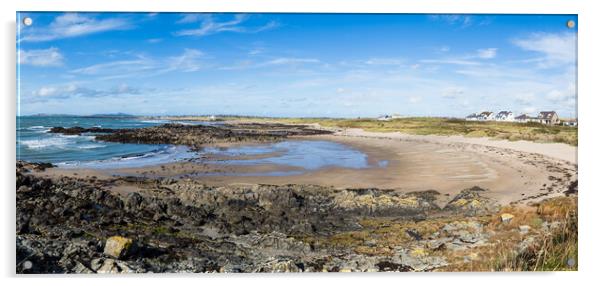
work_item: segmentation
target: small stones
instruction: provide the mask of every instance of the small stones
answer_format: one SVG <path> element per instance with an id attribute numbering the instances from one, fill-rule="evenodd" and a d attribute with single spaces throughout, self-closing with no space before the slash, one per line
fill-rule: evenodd
<path id="1" fill-rule="evenodd" d="M 107 239 L 104 249 L 104 254 L 118 259 L 123 257 L 127 255 L 129 250 L 132 246 L 133 242 L 131 239 L 118 236 L 114 236 Z"/>
<path id="2" fill-rule="evenodd" d="M 514 215 L 508 213 L 504 213 L 500 215 L 500 218 L 503 223 L 509 223 L 514 217 Z"/>
<path id="3" fill-rule="evenodd" d="M 530 226 L 526 225 L 521 225 L 520 227 L 519 225 L 519 230 L 521 234 L 525 234 L 529 232 L 531 228 Z"/>
<path id="4" fill-rule="evenodd" d="M 103 274 L 109 274 L 130 273 L 134 272 L 128 265 L 123 262 L 112 259 L 106 259 L 99 258 L 91 260 L 91 266 L 92 270 L 96 271 L 96 273 Z"/>

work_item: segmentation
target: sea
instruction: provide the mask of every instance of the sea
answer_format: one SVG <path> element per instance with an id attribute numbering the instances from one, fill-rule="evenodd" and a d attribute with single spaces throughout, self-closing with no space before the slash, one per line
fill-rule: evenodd
<path id="1" fill-rule="evenodd" d="M 168 123 L 218 125 L 222 123 L 216 122 L 180 121 L 157 120 L 136 117 L 72 116 L 19 116 L 17 120 L 17 139 L 16 146 L 17 160 L 24 160 L 30 162 L 50 162 L 61 168 L 81 168 L 106 169 L 133 168 L 196 159 L 209 155 L 216 155 L 222 158 L 216 164 L 248 165 L 259 164 L 277 164 L 311 170 L 315 170 L 326 167 L 361 168 L 369 168 L 367 155 L 360 151 L 349 146 L 330 141 L 320 140 L 290 140 L 274 143 L 223 148 L 210 147 L 197 151 L 191 151 L 188 147 L 163 144 L 130 144 L 95 141 L 95 134 L 87 133 L 79 135 L 66 135 L 48 132 L 53 127 L 71 127 L 78 126 L 86 128 L 95 127 L 119 129 L 124 128 L 144 128 Z M 259 159 L 239 160 L 242 155 L 273 154 L 269 156 L 263 156 Z"/>

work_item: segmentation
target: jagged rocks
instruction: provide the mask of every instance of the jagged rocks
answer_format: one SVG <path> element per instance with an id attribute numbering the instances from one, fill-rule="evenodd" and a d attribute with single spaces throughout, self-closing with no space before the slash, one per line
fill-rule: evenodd
<path id="1" fill-rule="evenodd" d="M 49 131 L 49 133 L 58 133 L 66 135 L 80 135 L 83 133 L 111 133 L 116 131 L 116 129 L 103 128 L 97 127 L 86 128 L 78 126 L 74 126 L 76 127 L 63 128 L 65 127 L 52 127 Z"/>
<path id="2" fill-rule="evenodd" d="M 98 258 L 91 261 L 91 270 L 92 270 L 99 274 L 115 274 L 132 273 L 137 272 L 131 268 L 128 264 L 122 261 L 111 259 Z"/>
<path id="3" fill-rule="evenodd" d="M 395 233 L 398 237 L 390 237 L 388 232 L 381 238 L 365 237 L 352 246 L 331 244 L 315 238 L 326 238 L 346 232 L 363 232 L 363 220 L 407 222 L 411 223 L 425 220 L 434 214 L 448 214 L 449 209 L 440 209 L 435 203 L 439 194 L 435 191 L 404 193 L 393 190 L 369 189 L 336 189 L 329 187 L 310 185 L 261 185 L 212 187 L 193 181 L 139 179 L 130 183 L 139 186 L 138 191 L 122 196 L 108 190 L 115 180 L 90 180 L 65 177 L 46 179 L 32 172 L 24 173 L 17 170 L 17 256 L 19 273 L 91 273 L 168 272 L 228 272 L 363 271 L 430 271 L 447 265 L 441 250 L 459 250 L 486 244 L 487 237 L 479 223 L 461 220 L 443 225 L 433 224 L 437 229 L 437 236 L 415 226 L 399 228 Z M 485 202 L 489 200 L 480 194 L 472 198 Z M 25 261 L 32 263 L 32 268 L 22 268 Z M 387 223 L 378 226 L 382 231 L 387 229 Z M 466 210 L 458 209 L 459 216 Z"/>
<path id="4" fill-rule="evenodd" d="M 258 125 L 248 124 L 226 125 L 221 127 L 213 126 L 196 125 L 164 124 L 165 125 L 144 128 L 128 129 L 122 129 L 106 134 L 96 136 L 96 139 L 104 141 L 124 143 L 167 144 L 185 145 L 195 149 L 201 149 L 203 145 L 215 143 L 244 142 L 275 142 L 292 135 L 307 135 L 330 134 L 330 131 L 321 130 L 308 128 L 308 126 L 298 125 L 264 124 Z"/>
<path id="5" fill-rule="evenodd" d="M 486 214 L 494 212 L 499 208 L 499 205 L 494 201 L 482 195 L 486 190 L 476 186 L 475 187 L 464 189 L 447 204 L 443 209 L 457 213 L 461 213 L 472 216 Z"/>

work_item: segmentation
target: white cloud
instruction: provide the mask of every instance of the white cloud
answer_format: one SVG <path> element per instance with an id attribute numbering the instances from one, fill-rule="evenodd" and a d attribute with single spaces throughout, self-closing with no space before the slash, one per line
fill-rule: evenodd
<path id="1" fill-rule="evenodd" d="M 244 14 L 236 14 L 232 20 L 219 22 L 214 19 L 211 15 L 205 14 L 191 14 L 185 16 L 177 23 L 190 23 L 198 21 L 202 21 L 200 27 L 195 29 L 189 29 L 178 31 L 174 33 L 177 36 L 206 36 L 223 32 L 252 33 L 256 33 L 275 28 L 279 25 L 276 21 L 271 21 L 261 26 L 249 27 L 241 25 L 244 22 L 250 17 Z"/>
<path id="2" fill-rule="evenodd" d="M 150 38 L 152 39 L 148 39 L 147 42 L 153 44 L 162 42 L 164 40 L 161 38 Z"/>
<path id="3" fill-rule="evenodd" d="M 479 62 L 466 60 L 460 59 L 427 59 L 419 61 L 423 63 L 436 64 L 450 64 L 454 65 L 471 66 L 480 65 L 480 63 Z"/>
<path id="4" fill-rule="evenodd" d="M 570 83 L 566 89 L 555 89 L 551 90 L 546 94 L 546 98 L 555 104 L 562 104 L 568 106 L 573 106 L 575 103 L 576 96 L 576 92 L 574 83 Z"/>
<path id="5" fill-rule="evenodd" d="M 576 35 L 572 33 L 555 34 L 545 33 L 536 33 L 526 38 L 513 40 L 512 43 L 525 50 L 541 53 L 544 57 L 535 60 L 539 63 L 541 67 L 548 67 L 560 64 L 568 64 L 576 62 Z"/>
<path id="6" fill-rule="evenodd" d="M 180 71 L 181 72 L 193 72 L 199 70 L 206 65 L 203 61 L 206 57 L 202 51 L 194 49 L 185 49 L 182 54 L 161 59 L 157 59 L 140 56 L 134 59 L 116 61 L 101 63 L 81 68 L 76 69 L 69 71 L 73 74 L 95 76 L 99 76 L 99 79 L 111 79 L 133 77 L 145 77 L 154 76 L 170 72 Z"/>
<path id="7" fill-rule="evenodd" d="M 311 58 L 278 58 L 268 61 L 261 65 L 281 65 L 300 64 L 313 63 L 317 63 L 321 62 L 317 59 Z"/>
<path id="8" fill-rule="evenodd" d="M 72 70 L 72 73 L 87 75 L 117 75 L 127 73 L 131 73 L 155 69 L 156 65 L 153 60 L 146 58 L 137 58 L 139 59 L 127 60 L 123 60 L 96 64 L 89 66 Z"/>
<path id="9" fill-rule="evenodd" d="M 50 23 L 48 27 L 37 29 L 34 27 L 23 28 L 22 32 L 23 36 L 19 41 L 39 42 L 46 41 L 50 41 L 58 39 L 75 37 L 113 30 L 120 30 L 127 29 L 131 27 L 130 23 L 124 19 L 118 18 L 97 19 L 90 16 L 73 13 L 65 13 L 55 18 L 53 22 Z"/>
<path id="10" fill-rule="evenodd" d="M 27 50 L 18 50 L 19 64 L 38 66 L 61 66 L 63 63 L 63 56 L 60 52 L 58 48 L 52 47 L 47 49 Z"/>
<path id="11" fill-rule="evenodd" d="M 485 49 L 480 49 L 477 51 L 478 55 L 479 58 L 486 59 L 491 59 L 496 57 L 497 52 L 497 48 L 489 48 Z"/>
<path id="12" fill-rule="evenodd" d="M 200 59 L 203 58 L 204 54 L 202 51 L 194 49 L 185 49 L 184 53 L 179 56 L 171 57 L 168 60 L 168 66 L 169 71 L 174 70 L 179 70 L 185 72 L 189 72 L 198 71 L 202 66 Z"/>
<path id="13" fill-rule="evenodd" d="M 99 97 L 129 95 L 136 95 L 141 93 L 141 89 L 133 88 L 124 83 L 107 89 L 102 89 L 83 87 L 74 83 L 70 83 L 65 85 L 49 86 L 44 86 L 31 93 L 35 96 L 32 101 L 45 101 L 53 99 L 64 99 L 76 97 Z"/>
<path id="14" fill-rule="evenodd" d="M 178 24 L 182 24 L 199 22 L 199 21 L 207 19 L 207 18 L 211 16 L 209 14 L 197 13 L 188 13 L 179 19 L 176 23 Z"/>
<path id="15" fill-rule="evenodd" d="M 392 58 L 372 58 L 363 62 L 365 63 L 363 64 L 370 65 L 390 65 L 397 66 L 402 65 L 404 61 L 402 59 Z"/>
<path id="16" fill-rule="evenodd" d="M 433 15 L 429 16 L 430 19 L 436 21 L 441 21 L 446 23 L 450 25 L 458 25 L 464 28 L 471 26 L 473 23 L 473 19 L 471 16 L 454 14 L 445 15 L 441 14 L 443 15 Z"/>
<path id="17" fill-rule="evenodd" d="M 55 95 L 57 91 L 57 88 L 53 87 L 41 87 L 41 88 L 35 91 L 34 90 L 34 95 L 45 97 Z"/>

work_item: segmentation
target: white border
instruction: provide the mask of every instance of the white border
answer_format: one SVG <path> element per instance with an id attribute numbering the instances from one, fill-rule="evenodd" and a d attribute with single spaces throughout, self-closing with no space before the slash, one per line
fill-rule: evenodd
<path id="1" fill-rule="evenodd" d="M 224 0 L 220 1 L 184 0 L 132 0 L 126 4 L 124 0 L 78 1 L 22 0 L 17 3 L 2 1 L 1 18 L 2 39 L 1 52 L 3 67 L 1 71 L 2 89 L 2 125 L 3 136 L 1 152 L 2 201 L 1 256 L 0 269 L 4 282 L 24 284 L 45 283 L 68 285 L 103 285 L 119 282 L 156 285 L 168 283 L 177 278 L 179 283 L 193 284 L 208 283 L 279 285 L 285 284 L 312 285 L 316 283 L 357 284 L 379 283 L 388 284 L 416 284 L 461 285 L 483 283 L 490 285 L 507 285 L 514 282 L 522 284 L 575 285 L 588 281 L 597 281 L 602 247 L 598 241 L 602 238 L 599 205 L 602 200 L 602 188 L 595 178 L 600 175 L 600 149 L 602 138 L 600 134 L 601 92 L 600 52 L 602 48 L 600 39 L 602 11 L 595 5 L 597 1 L 566 1 L 558 0 L 536 1 L 514 0 L 489 0 L 485 1 L 467 0 L 446 1 L 442 0 L 418 0 L 392 4 L 393 0 L 342 0 L 291 0 Z M 203 12 L 314 12 L 429 13 L 508 13 L 531 14 L 579 14 L 579 83 L 579 176 L 581 193 L 580 200 L 579 271 L 570 273 L 501 273 L 361 274 L 254 275 L 167 275 L 129 276 L 124 278 L 90 277 L 47 279 L 48 275 L 36 278 L 17 279 L 14 274 L 15 257 L 14 253 L 15 227 L 14 163 L 15 157 L 15 23 L 16 11 L 121 11 L 172 12 L 196 11 Z"/>

